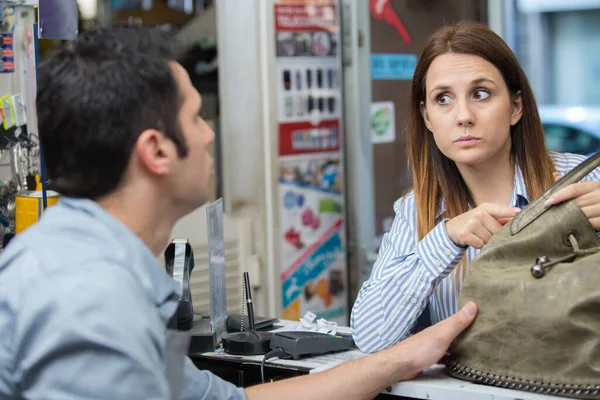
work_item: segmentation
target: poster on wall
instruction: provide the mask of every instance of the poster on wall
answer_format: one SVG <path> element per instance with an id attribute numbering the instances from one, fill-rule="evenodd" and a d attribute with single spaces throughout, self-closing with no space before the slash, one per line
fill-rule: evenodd
<path id="1" fill-rule="evenodd" d="M 341 58 L 339 46 L 339 10 L 336 1 L 306 1 L 280 0 L 274 5 L 277 87 L 276 91 L 279 144 L 279 232 L 283 319 L 297 320 L 309 310 L 319 317 L 347 325 L 347 262 L 346 257 L 343 146 L 341 74 Z"/>
<path id="2" fill-rule="evenodd" d="M 373 102 L 371 105 L 371 117 L 370 115 L 372 141 L 374 144 L 394 142 L 396 138 L 395 131 L 396 133 L 395 124 L 395 108 L 393 102 Z"/>

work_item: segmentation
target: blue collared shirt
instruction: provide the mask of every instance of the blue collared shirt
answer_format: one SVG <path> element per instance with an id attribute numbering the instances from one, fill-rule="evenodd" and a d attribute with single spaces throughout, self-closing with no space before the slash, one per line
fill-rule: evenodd
<path id="1" fill-rule="evenodd" d="M 166 372 L 166 324 L 176 310 L 180 290 L 146 245 L 132 232 L 93 201 L 80 199 L 61 199 L 58 204 L 48 209 L 40 222 L 14 238 L 0 256 L 0 398 L 59 399 L 169 399 L 171 394 Z M 198 370 L 189 358 L 185 357 L 184 374 L 180 390 L 180 399 L 246 399 L 244 391 L 208 372 Z"/>
<path id="2" fill-rule="evenodd" d="M 457 278 L 455 268 L 466 253 L 467 264 L 481 251 L 472 247 L 463 248 L 456 245 L 448 236 L 443 220 L 439 217 L 439 222 L 420 242 L 417 235 L 417 213 L 414 193 L 411 192 L 393 204 L 396 216 L 389 232 L 384 235 L 377 260 L 373 267 L 370 278 L 364 282 L 352 310 L 351 321 L 353 336 L 359 348 L 366 352 L 375 352 L 388 347 L 404 339 L 409 335 L 423 311 L 428 307 L 432 323 L 436 323 L 456 313 L 458 300 L 464 274 Z M 510 206 L 524 208 L 530 203 L 521 170 L 516 166 L 514 178 L 514 188 Z M 563 176 L 587 158 L 580 155 L 556 153 L 551 153 L 557 172 Z M 594 180 L 600 183 L 600 170 L 596 169 L 582 180 Z"/>

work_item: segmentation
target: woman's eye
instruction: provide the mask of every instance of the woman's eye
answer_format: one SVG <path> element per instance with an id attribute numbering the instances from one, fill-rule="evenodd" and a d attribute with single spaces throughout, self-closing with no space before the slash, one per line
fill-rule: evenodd
<path id="1" fill-rule="evenodd" d="M 437 104 L 444 105 L 450 103 L 451 99 L 449 95 L 445 94 L 441 94 L 436 97 Z"/>
<path id="2" fill-rule="evenodd" d="M 489 91 L 482 89 L 478 89 L 480 90 L 476 90 L 474 95 L 477 100 L 483 100 L 489 97 L 490 95 Z"/>

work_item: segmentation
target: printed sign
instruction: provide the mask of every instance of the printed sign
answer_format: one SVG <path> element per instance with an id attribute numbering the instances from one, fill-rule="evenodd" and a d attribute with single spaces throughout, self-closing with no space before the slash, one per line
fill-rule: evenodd
<path id="1" fill-rule="evenodd" d="M 0 73 L 10 73 L 14 72 L 15 68 L 14 58 L 13 39 L 13 34 L 11 33 L 0 34 L 0 40 L 1 44 L 0 49 Z"/>
<path id="2" fill-rule="evenodd" d="M 14 40 L 13 35 L 15 24 L 15 7 L 4 7 L 0 12 L 2 13 L 0 16 L 2 20 L 2 26 L 0 32 L 0 73 L 12 73 L 15 71 L 14 52 Z"/>
<path id="3" fill-rule="evenodd" d="M 341 59 L 338 46 L 339 18 L 336 2 L 292 1 L 279 1 L 274 7 L 277 84 L 277 107 L 279 146 L 279 223 L 283 318 L 297 320 L 309 310 L 319 317 L 347 325 L 347 278 L 345 232 L 343 145 L 341 78 Z"/>
<path id="4" fill-rule="evenodd" d="M 371 54 L 371 79 L 396 80 L 408 80 L 412 79 L 417 62 L 417 56 L 414 54 Z"/>
<path id="5" fill-rule="evenodd" d="M 373 143 L 386 143 L 395 141 L 395 121 L 394 102 L 376 102 L 371 104 L 371 130 Z"/>
<path id="6" fill-rule="evenodd" d="M 280 151 L 280 155 L 296 155 L 314 153 L 336 152 L 340 150 L 340 127 L 338 119 L 323 121 L 316 125 L 308 122 L 304 122 L 280 124 L 279 134 L 280 140 L 279 147 Z"/>

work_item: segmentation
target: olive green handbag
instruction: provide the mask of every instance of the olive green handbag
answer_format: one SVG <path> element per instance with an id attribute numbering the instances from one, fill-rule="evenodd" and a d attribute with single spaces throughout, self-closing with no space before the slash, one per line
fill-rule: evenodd
<path id="1" fill-rule="evenodd" d="M 459 307 L 472 300 L 478 304 L 479 312 L 474 323 L 453 342 L 446 361 L 450 374 L 458 378 L 489 385 L 582 399 L 600 399 L 600 243 L 595 230 L 574 200 L 546 208 L 543 203 L 553 193 L 569 184 L 576 183 L 600 165 L 600 151 L 567 174 L 496 233 L 470 266 L 459 297 Z"/>

